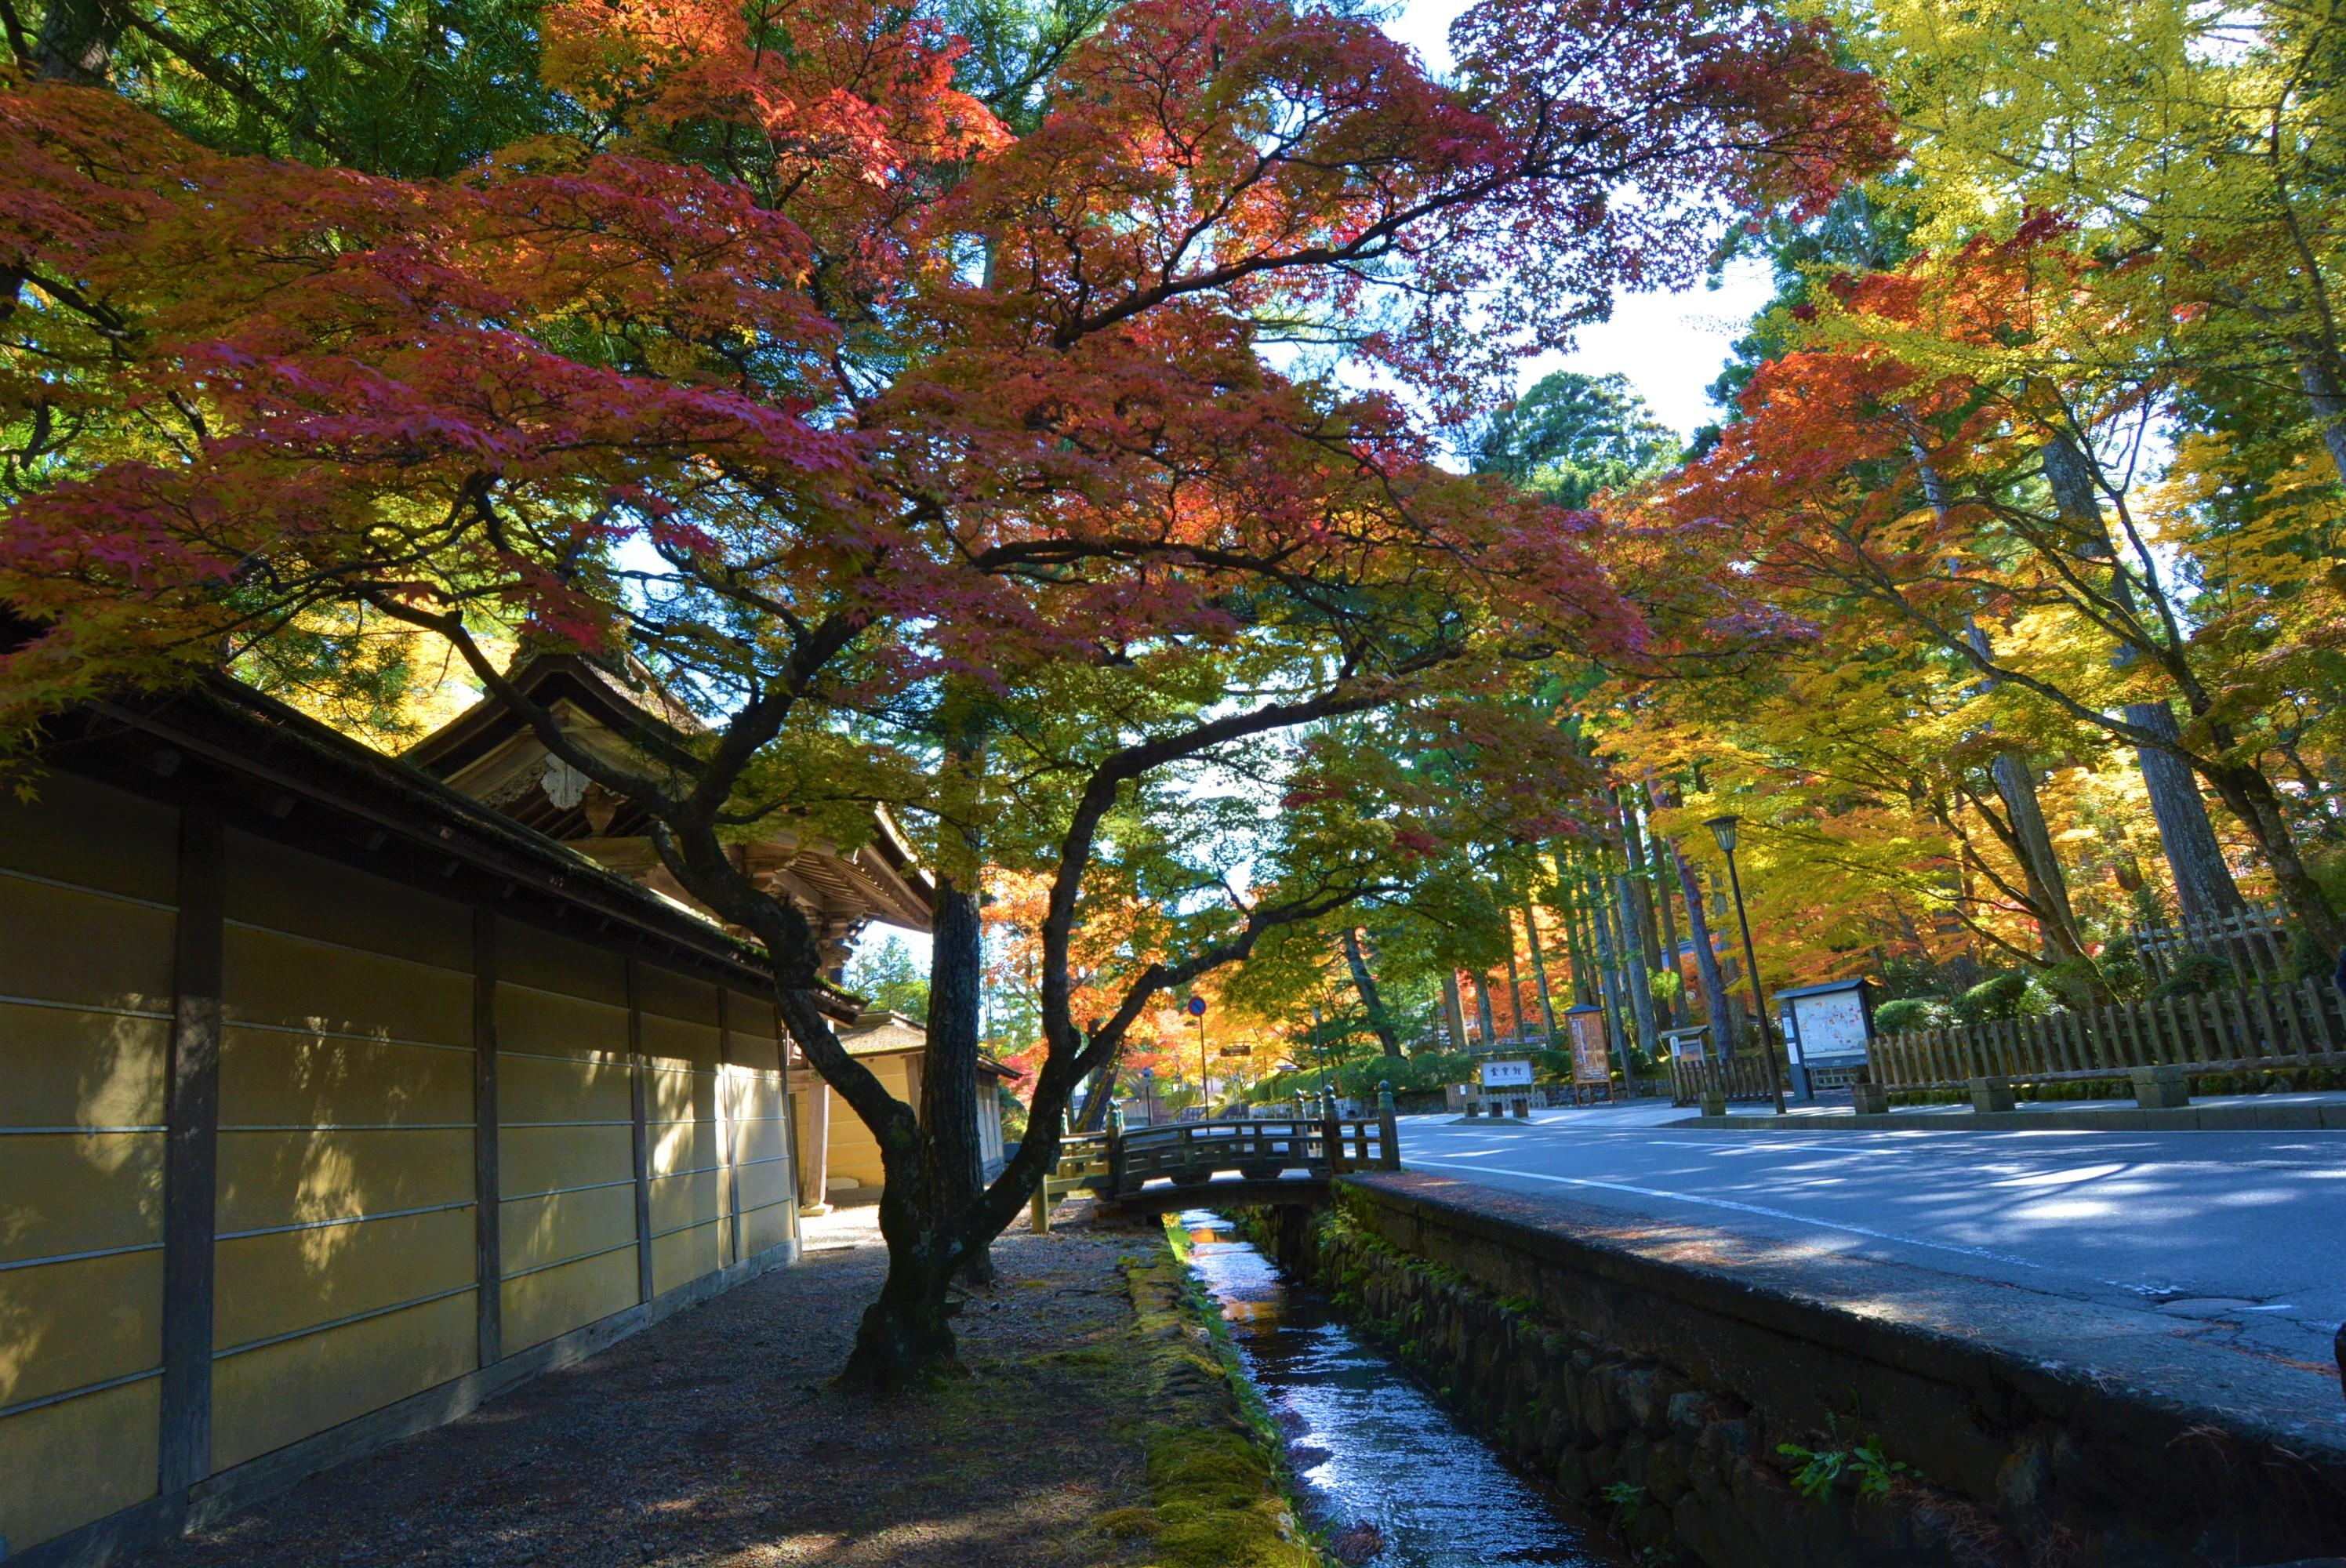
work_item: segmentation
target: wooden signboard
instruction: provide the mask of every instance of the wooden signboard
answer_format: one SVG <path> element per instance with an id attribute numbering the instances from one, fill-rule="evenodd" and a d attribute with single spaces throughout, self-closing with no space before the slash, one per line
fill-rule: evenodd
<path id="1" fill-rule="evenodd" d="M 1571 1008 L 1566 1015 L 1576 1084 L 1609 1084 L 1610 1080 L 1610 1040 L 1605 1011 L 1591 1004 Z"/>

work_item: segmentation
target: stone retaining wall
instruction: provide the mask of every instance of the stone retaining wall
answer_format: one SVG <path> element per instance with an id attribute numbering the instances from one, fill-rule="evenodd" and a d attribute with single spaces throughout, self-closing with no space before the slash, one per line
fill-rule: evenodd
<path id="1" fill-rule="evenodd" d="M 1497 1217 L 1419 1190 L 1405 1175 L 1345 1182 L 1333 1210 L 1257 1210 L 1250 1228 L 1292 1274 L 1331 1294 L 1483 1434 L 1657 1561 L 1744 1566 L 2025 1565 L 2028 1568 L 2169 1568 L 2280 1563 L 2346 1547 L 2346 1474 L 2329 1454 L 2308 1457 L 2213 1428 L 2179 1428 L 2159 1411 L 2055 1408 L 2018 1378 L 1936 1347 L 1903 1343 L 1848 1315 Z M 1805 1496 L 1795 1482 L 1806 1461 L 1783 1445 L 1840 1458 L 1840 1478 Z"/>

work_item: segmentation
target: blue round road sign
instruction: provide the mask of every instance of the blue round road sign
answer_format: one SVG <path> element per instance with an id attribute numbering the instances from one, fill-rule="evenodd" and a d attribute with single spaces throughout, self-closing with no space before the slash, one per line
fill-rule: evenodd
<path id="1" fill-rule="evenodd" d="M 1193 995 L 1187 1003 L 1187 1010 L 1193 1016 L 1202 1017 L 1206 1011 L 1206 1001 L 1201 997 Z"/>

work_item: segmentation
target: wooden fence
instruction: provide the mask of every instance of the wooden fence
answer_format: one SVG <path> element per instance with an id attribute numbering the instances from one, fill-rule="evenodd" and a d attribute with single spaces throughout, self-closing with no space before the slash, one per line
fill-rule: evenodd
<path id="1" fill-rule="evenodd" d="M 1892 1092 L 1962 1088 L 1975 1078 L 1996 1077 L 2035 1083 L 2122 1078 L 2134 1067 L 2176 1065 L 2195 1073 L 2248 1072 L 2346 1064 L 2346 1005 L 2327 980 L 2288 984 L 2253 985 L 2199 996 L 2127 1003 L 1953 1028 L 1908 1032 L 1875 1041 L 1871 1051 L 1872 1080 Z"/>
<path id="2" fill-rule="evenodd" d="M 2195 954 L 2215 957 L 2229 965 L 2239 984 L 2283 982 L 2290 968 L 2295 934 L 2280 905 L 2257 904 L 2241 912 L 2208 921 L 2184 921 L 2175 926 L 2135 924 L 2127 930 L 2154 985 L 2171 977 L 2181 960 Z"/>
<path id="3" fill-rule="evenodd" d="M 1670 1080 L 1673 1104 L 1692 1105 L 1709 1095 L 1719 1095 L 1729 1100 L 1771 1100 L 1773 1093 L 1764 1060 L 1757 1055 L 1740 1055 L 1727 1060 L 1705 1059 L 1672 1060 Z"/>

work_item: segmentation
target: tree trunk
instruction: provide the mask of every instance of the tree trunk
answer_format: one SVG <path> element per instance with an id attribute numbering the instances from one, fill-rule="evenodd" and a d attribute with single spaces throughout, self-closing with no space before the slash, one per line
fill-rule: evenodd
<path id="1" fill-rule="evenodd" d="M 2320 431 L 2323 443 L 2342 480 L 2346 478 L 2346 388 L 2333 358 L 2325 352 L 2313 352 L 2301 359 L 2299 365 L 2300 380 Z"/>
<path id="2" fill-rule="evenodd" d="M 1585 933 L 1579 901 L 1573 890 L 1578 872 L 1576 865 L 1564 855 L 1556 856 L 1557 882 L 1557 906 L 1564 917 L 1575 1004 L 1594 1003 L 1600 994 L 1593 980 L 1596 971 L 1592 949 Z"/>
<path id="3" fill-rule="evenodd" d="M 118 5 L 107 0 L 49 0 L 35 47 L 35 65 L 42 77 L 83 86 L 105 87 L 109 75 L 112 56 L 126 23 Z"/>
<path id="4" fill-rule="evenodd" d="M 1648 976 L 1661 972 L 1663 958 L 1657 923 L 1653 885 L 1645 850 L 1645 836 L 1632 792 L 1629 799 L 1622 800 L 1617 791 L 1608 791 L 1629 870 L 1624 888 L 1630 901 L 1629 912 L 1643 970 Z M 1647 993 L 1647 1013 L 1658 1015 L 1661 1025 L 1668 1028 L 1673 1022 L 1668 1003 L 1653 997 L 1649 987 Z"/>
<path id="5" fill-rule="evenodd" d="M 2136 752 L 2184 919 L 2204 921 L 2243 911 L 2247 907 L 2223 859 L 2195 772 L 2174 750 L 2144 744 Z M 2091 541 L 2090 552 L 2116 562 L 2089 463 L 2067 433 L 2057 433 L 2043 451 L 2043 465 L 2055 503 L 2065 520 Z M 2169 702 L 2127 704 L 2124 711 L 2128 723 L 2179 746 L 2181 731 Z M 2124 574 L 2113 570 L 2112 596 L 2130 612 L 2134 602 Z M 2136 649 L 2123 647 L 2113 662 L 2123 668 L 2137 657 Z"/>
<path id="6" fill-rule="evenodd" d="M 1545 1035 L 1549 1049 L 1557 1049 L 1558 1034 L 1553 1000 L 1534 902 L 1527 900 L 1523 911 Z"/>
<path id="7" fill-rule="evenodd" d="M 1107 1131 L 1108 1116 L 1120 1084 L 1119 1064 L 1113 1059 L 1100 1067 L 1093 1075 L 1091 1087 L 1087 1093 L 1079 1129 L 1086 1133 L 1096 1134 Z"/>
<path id="8" fill-rule="evenodd" d="M 953 1248 L 938 1245 L 944 1239 L 913 1197 L 900 1195 L 903 1185 L 892 1170 L 880 1204 L 881 1228 L 889 1247 L 889 1268 L 880 1295 L 865 1310 L 840 1381 L 848 1388 L 883 1393 L 902 1392 L 947 1376 L 965 1376 L 950 1324 L 950 1288 L 960 1259 Z"/>
<path id="9" fill-rule="evenodd" d="M 2233 879 L 2208 816 L 2196 771 L 2171 752 L 2145 745 L 2137 750 L 2165 856 L 2170 867 L 2181 912 L 2187 921 L 2209 921 L 2246 911 L 2247 905 Z M 2125 710 L 2128 724 L 2180 741 L 2180 728 L 2169 702 L 2128 704 Z"/>
<path id="10" fill-rule="evenodd" d="M 1467 1050 L 1468 1043 L 1462 995 L 1455 969 L 1445 969 L 1443 978 L 1443 989 L 1445 1023 L 1449 1033 L 1449 1042 L 1452 1052 L 1463 1053 Z"/>
<path id="11" fill-rule="evenodd" d="M 1610 922 L 1605 911 L 1601 870 L 1592 873 L 1586 890 L 1591 933 L 1594 941 L 1602 1000 L 1606 1012 L 1611 1038 L 1618 1045 L 1626 1045 L 1632 1035 Z"/>
<path id="12" fill-rule="evenodd" d="M 1521 982 L 1516 953 L 1516 940 L 1512 914 L 1507 917 L 1508 943 L 1505 963 L 1508 984 L 1507 999 L 1512 1036 L 1519 1044 L 1523 1041 L 1524 1031 Z"/>
<path id="13" fill-rule="evenodd" d="M 2003 799 L 2033 904 L 2041 911 L 2040 934 L 2047 952 L 2083 957 L 2083 946 L 2063 874 L 2045 827 L 2033 768 L 2015 749 L 1999 746 L 1991 769 L 1999 796 Z M 1910 422 L 1910 443 L 1927 503 L 1943 519 L 1952 503 L 1945 483 L 1932 463 L 1920 429 Z M 1984 628 L 1967 616 L 1965 621 L 1966 638 L 1984 663 L 1993 663 L 1993 651 Z M 1992 679 L 1982 689 L 1993 689 Z"/>
<path id="14" fill-rule="evenodd" d="M 1991 771 L 2018 848 L 2018 857 L 2033 903 L 2043 912 L 2041 938 L 2047 953 L 2067 958 L 2082 955 L 2084 950 L 2062 871 L 2042 809 L 2033 767 L 2017 750 L 2007 748 L 1996 751 Z"/>
<path id="15" fill-rule="evenodd" d="M 1730 1033 L 1739 1046 L 1749 1031 L 1749 1022 L 1744 1014 L 1739 988 L 1741 983 L 1740 964 L 1731 948 L 1729 954 L 1722 959 L 1714 954 L 1726 990 L 1724 998 Z M 1712 928 L 1725 931 L 1732 915 L 1727 891 L 1719 884 L 1712 884 L 1708 918 Z"/>
<path id="16" fill-rule="evenodd" d="M 1681 952 L 1670 895 L 1670 880 L 1665 873 L 1665 863 L 1670 853 L 1665 840 L 1647 832 L 1649 871 L 1652 899 L 1658 918 L 1662 941 L 1663 972 L 1675 979 L 1683 996 L 1683 971 L 1680 960 Z M 1683 1024 L 1691 1015 L 1691 1009 L 1679 1010 L 1674 1006 L 1674 1024 Z"/>
<path id="17" fill-rule="evenodd" d="M 921 1095 L 921 1119 L 929 1145 L 925 1166 L 928 1178 L 927 1212 L 936 1217 L 958 1215 L 974 1202 L 984 1186 L 977 1115 L 979 1038 L 983 971 L 982 930 L 978 898 L 947 875 L 939 874 L 934 908 L 930 994 Z M 989 1238 L 973 1247 L 960 1264 L 962 1278 L 972 1284 L 992 1284 L 994 1275 Z"/>
<path id="18" fill-rule="evenodd" d="M 2325 967 L 2335 963 L 2346 941 L 2346 926 L 2306 866 L 2289 830 L 2284 805 L 2270 781 L 2258 769 L 2243 766 L 2224 766 L 2208 770 L 2208 778 L 2226 804 L 2256 837 L 2272 872 L 2280 898 L 2322 953 Z"/>
<path id="19" fill-rule="evenodd" d="M 1402 1055 L 1400 1043 L 1388 1017 L 1377 986 L 1362 951 L 1356 928 L 1346 927 L 1341 934 L 1341 945 L 1353 983 L 1361 997 L 1372 1027 L 1386 1056 L 1397 1058 Z"/>
<path id="20" fill-rule="evenodd" d="M 1488 973 L 1478 970 L 1474 975 L 1476 998 L 1477 1018 L 1482 1033 L 1481 1044 L 1486 1051 L 1495 1045 L 1496 1034 L 1490 998 L 1490 981 Z"/>
<path id="21" fill-rule="evenodd" d="M 1710 1028 L 1710 1043 L 1713 1053 L 1723 1058 L 1733 1054 L 1734 1045 L 1725 977 L 1712 942 L 1698 883 L 1690 864 L 1668 840 L 1663 843 L 1675 867 L 1688 917 L 1689 937 L 1694 948 Z"/>
<path id="22" fill-rule="evenodd" d="M 1628 993 L 1637 1029 L 1638 1043 L 1649 1064 L 1658 1059 L 1659 1048 L 1655 1008 L 1647 972 L 1637 942 L 1632 938 L 1624 942 L 1623 951 L 1626 961 L 1625 987 Z M 1637 919 L 1631 876 L 1621 872 L 1615 877 L 1618 909 L 1625 933 L 1634 927 Z"/>

